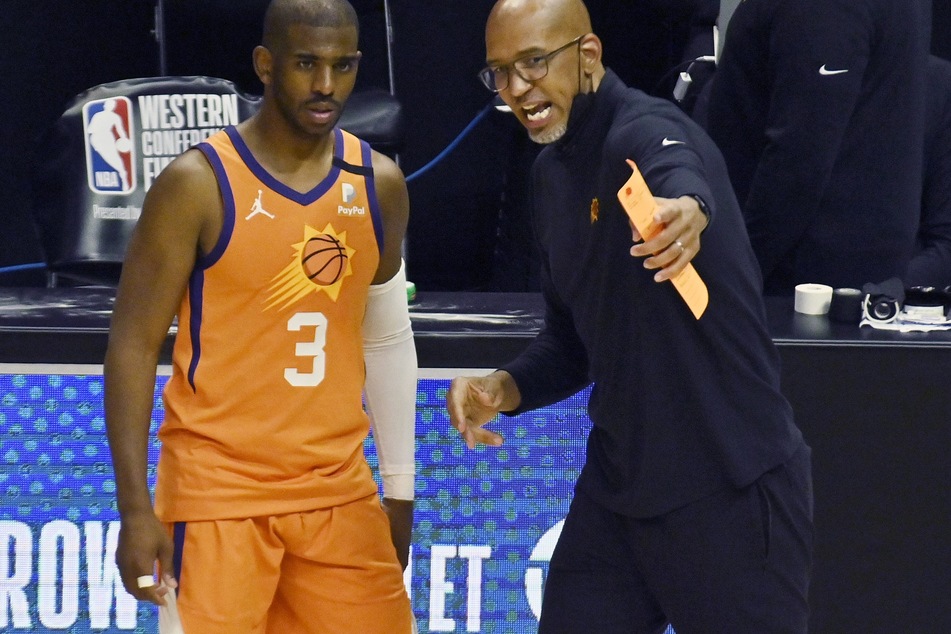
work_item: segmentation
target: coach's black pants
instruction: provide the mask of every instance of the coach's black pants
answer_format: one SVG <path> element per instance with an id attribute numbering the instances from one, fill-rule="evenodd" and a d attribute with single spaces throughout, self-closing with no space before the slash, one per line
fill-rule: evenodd
<path id="1" fill-rule="evenodd" d="M 768 472 L 744 490 L 726 489 L 657 518 L 635 519 L 608 511 L 577 490 L 551 561 L 546 583 L 539 634 L 653 634 L 663 632 L 669 622 L 678 634 L 806 634 L 808 618 L 807 598 L 812 548 L 812 490 L 810 449 L 804 445 L 787 463 Z"/>

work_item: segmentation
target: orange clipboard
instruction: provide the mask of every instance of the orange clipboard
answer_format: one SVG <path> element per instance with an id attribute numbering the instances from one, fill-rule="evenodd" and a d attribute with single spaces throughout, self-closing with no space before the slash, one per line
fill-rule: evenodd
<path id="1" fill-rule="evenodd" d="M 628 158 L 627 162 L 634 172 L 618 192 L 619 201 L 636 229 L 645 241 L 661 228 L 654 225 L 653 217 L 657 207 L 654 198 L 635 163 Z M 691 263 L 688 263 L 685 269 L 670 280 L 698 321 L 708 305 L 709 297 L 707 287 Z"/>

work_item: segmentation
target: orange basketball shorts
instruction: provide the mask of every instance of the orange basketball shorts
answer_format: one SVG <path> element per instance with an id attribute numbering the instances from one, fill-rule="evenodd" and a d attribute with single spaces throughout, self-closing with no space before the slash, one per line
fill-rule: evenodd
<path id="1" fill-rule="evenodd" d="M 179 610 L 185 634 L 411 634 L 412 612 L 385 514 L 376 494 L 342 506 L 270 517 L 167 524 L 175 542 Z"/>

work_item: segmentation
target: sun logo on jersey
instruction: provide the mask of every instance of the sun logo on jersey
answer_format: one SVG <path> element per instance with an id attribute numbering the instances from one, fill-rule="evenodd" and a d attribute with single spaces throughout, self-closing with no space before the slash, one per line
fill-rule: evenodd
<path id="1" fill-rule="evenodd" d="M 292 261 L 272 280 L 271 291 L 266 310 L 280 304 L 282 309 L 294 304 L 311 293 L 324 291 L 333 301 L 337 299 L 345 277 L 352 275 L 351 259 L 357 251 L 346 244 L 346 231 L 339 233 L 328 223 L 322 232 L 305 225 L 304 240 L 292 246 L 293 252 Z"/>

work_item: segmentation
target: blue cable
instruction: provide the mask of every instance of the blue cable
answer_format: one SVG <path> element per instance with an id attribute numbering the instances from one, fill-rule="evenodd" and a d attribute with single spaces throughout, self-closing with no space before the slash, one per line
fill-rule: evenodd
<path id="1" fill-rule="evenodd" d="M 15 265 L 4 267 L 0 267 L 0 274 L 11 273 L 26 270 L 36 269 L 41 268 L 45 268 L 46 264 L 43 262 L 36 263 L 31 263 L 27 264 Z"/>
<path id="2" fill-rule="evenodd" d="M 496 107 L 494 98 L 481 110 L 453 141 L 428 163 L 404 179 L 407 183 L 422 175 L 437 164 L 446 156 L 456 148 L 461 141 L 478 123 L 483 118 Z"/>

